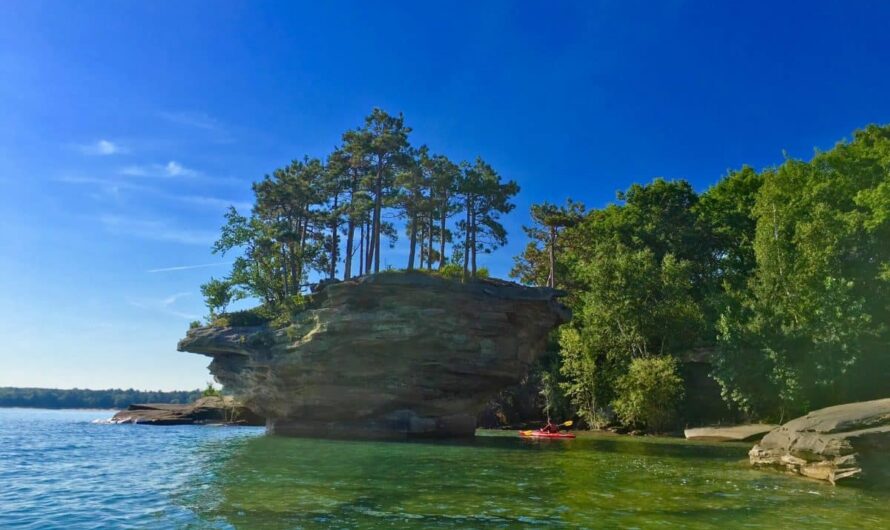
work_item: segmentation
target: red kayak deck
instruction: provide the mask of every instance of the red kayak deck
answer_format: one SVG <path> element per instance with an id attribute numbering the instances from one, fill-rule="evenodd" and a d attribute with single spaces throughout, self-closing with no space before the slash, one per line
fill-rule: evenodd
<path id="1" fill-rule="evenodd" d="M 561 439 L 572 439 L 576 437 L 574 433 L 546 433 L 538 431 L 519 431 L 519 436 L 529 438 Z"/>

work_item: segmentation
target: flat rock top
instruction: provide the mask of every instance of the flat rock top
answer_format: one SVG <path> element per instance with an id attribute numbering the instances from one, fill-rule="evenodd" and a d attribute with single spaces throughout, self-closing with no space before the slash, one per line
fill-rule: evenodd
<path id="1" fill-rule="evenodd" d="M 770 424 L 748 424 L 745 425 L 704 427 L 688 429 L 684 430 L 684 434 L 687 439 L 694 440 L 723 441 L 745 441 L 753 439 L 763 435 L 779 426 Z"/>
<path id="2" fill-rule="evenodd" d="M 884 399 L 846 404 L 819 409 L 808 414 L 785 423 L 781 428 L 791 431 L 805 431 L 824 434 L 842 433 L 870 429 L 886 425 L 890 426 L 890 398 Z"/>
<path id="3" fill-rule="evenodd" d="M 314 296 L 321 301 L 330 293 L 335 293 L 340 290 L 366 286 L 411 287 L 429 289 L 441 289 L 456 293 L 475 294 L 520 300 L 546 300 L 567 295 L 565 291 L 544 287 L 531 287 L 508 281 L 490 278 L 477 278 L 464 282 L 417 271 L 401 272 L 384 272 L 362 276 L 343 281 L 338 281 L 325 284 Z"/>
<path id="4" fill-rule="evenodd" d="M 852 403 L 824 408 L 792 420 L 768 433 L 762 440 L 749 451 L 749 461 L 756 466 L 770 466 L 783 468 L 802 475 L 835 483 L 852 478 L 863 478 L 878 484 L 890 484 L 890 469 L 887 465 L 887 457 L 890 453 L 890 398 Z"/>

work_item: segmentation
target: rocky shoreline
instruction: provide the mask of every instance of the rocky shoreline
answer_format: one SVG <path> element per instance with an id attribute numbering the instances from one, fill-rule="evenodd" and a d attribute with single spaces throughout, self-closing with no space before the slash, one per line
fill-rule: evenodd
<path id="1" fill-rule="evenodd" d="M 217 424 L 258 426 L 265 425 L 265 420 L 230 397 L 208 396 L 199 399 L 195 402 L 190 404 L 132 404 L 125 410 L 118 412 L 111 418 L 110 422 L 119 424 L 168 425 Z"/>
<path id="2" fill-rule="evenodd" d="M 853 479 L 890 485 L 890 399 L 877 400 L 839 405 L 818 410 L 784 424 L 766 435 L 749 453 L 750 463 L 756 467 L 776 468 L 807 477 L 837 483 L 841 481 L 850 483 Z"/>

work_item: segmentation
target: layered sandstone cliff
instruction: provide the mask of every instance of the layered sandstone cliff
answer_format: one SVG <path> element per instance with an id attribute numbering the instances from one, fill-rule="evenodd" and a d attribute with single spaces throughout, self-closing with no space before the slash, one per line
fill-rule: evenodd
<path id="1" fill-rule="evenodd" d="M 267 418 L 267 428 L 274 433 L 302 436 L 385 438 L 473 436 L 477 412 L 499 391 L 520 381 L 535 358 L 545 350 L 549 332 L 570 318 L 570 311 L 557 300 L 561 293 L 547 288 L 531 288 L 501 281 L 483 280 L 461 283 L 419 273 L 384 273 L 328 285 L 314 296 L 308 308 L 294 316 L 291 325 L 277 330 L 266 326 L 232 328 L 205 327 L 191 330 L 178 349 L 211 356 L 210 372 L 252 410 Z"/>

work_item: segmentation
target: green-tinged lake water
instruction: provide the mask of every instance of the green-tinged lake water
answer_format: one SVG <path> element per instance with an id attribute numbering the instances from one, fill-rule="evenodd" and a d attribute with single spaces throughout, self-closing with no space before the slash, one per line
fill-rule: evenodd
<path id="1" fill-rule="evenodd" d="M 590 435 L 575 440 L 527 441 L 502 432 L 483 432 L 472 442 L 433 443 L 351 442 L 266 437 L 259 429 L 212 427 L 158 427 L 92 424 L 89 420 L 109 415 L 93 411 L 28 411 L 0 408 L 0 528 L 428 528 L 607 527 L 630 528 L 885 528 L 890 527 L 890 491 L 841 487 L 748 468 L 745 460 L 748 444 L 716 445 L 665 439 Z"/>

